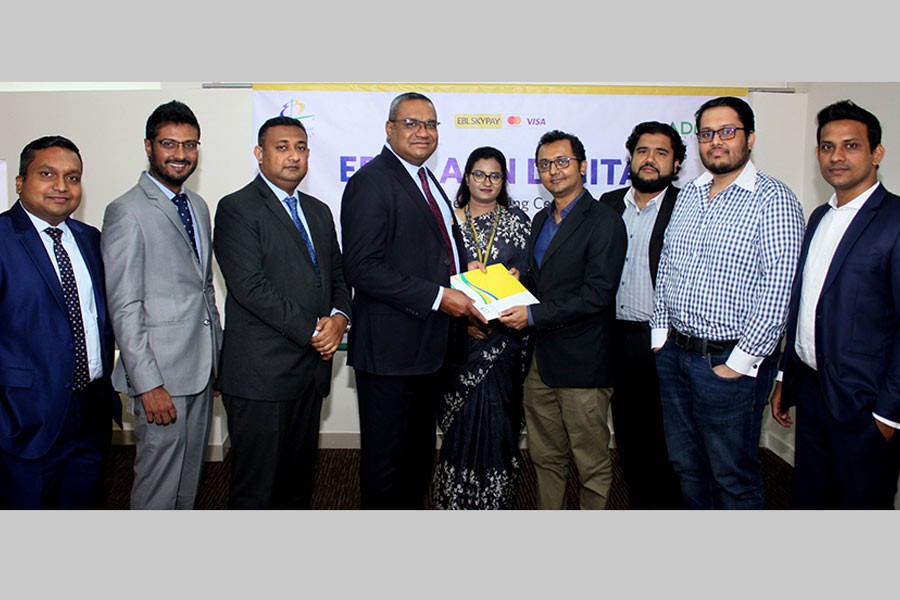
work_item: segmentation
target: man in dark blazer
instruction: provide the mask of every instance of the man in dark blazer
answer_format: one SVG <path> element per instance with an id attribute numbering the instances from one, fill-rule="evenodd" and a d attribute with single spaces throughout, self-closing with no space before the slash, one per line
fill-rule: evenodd
<path id="1" fill-rule="evenodd" d="M 662 422 L 662 412 L 654 354 L 651 349 L 649 320 L 654 308 L 654 289 L 664 236 L 679 189 L 672 185 L 686 156 L 686 146 L 672 125 L 649 120 L 635 126 L 625 144 L 629 155 L 631 186 L 606 193 L 599 198 L 621 215 L 628 234 L 627 256 L 616 298 L 616 317 L 613 342 L 614 392 L 610 402 L 616 443 L 628 492 L 628 506 L 633 509 L 672 509 L 680 506 L 680 492 L 677 478 L 668 459 Z"/>
<path id="2" fill-rule="evenodd" d="M 479 317 L 471 301 L 464 293 L 450 288 L 450 276 L 467 268 L 462 238 L 448 199 L 434 175 L 423 165 L 438 147 L 438 121 L 433 103 L 423 95 L 411 92 L 398 95 L 392 102 L 386 124 L 387 146 L 348 180 L 343 196 L 341 212 L 342 236 L 347 280 L 354 290 L 354 324 L 348 339 L 348 363 L 354 368 L 359 404 L 361 444 L 361 503 L 366 509 L 423 508 L 430 482 L 436 443 L 436 408 L 445 383 L 447 361 L 465 361 L 467 316 Z"/>
<path id="3" fill-rule="evenodd" d="M 99 230 L 69 217 L 81 203 L 83 162 L 75 144 L 61 136 L 46 136 L 33 141 L 22 150 L 16 185 L 19 200 L 0 216 L 0 314 L 4 315 L 0 335 L 0 509 L 102 509 L 103 469 L 111 438 L 111 418 L 121 425 L 121 403 L 109 380 L 113 364 L 113 335 L 107 316 Z"/>
<path id="4" fill-rule="evenodd" d="M 900 348 L 900 197 L 888 192 L 877 178 L 877 168 L 884 155 L 880 123 L 873 114 L 846 99 L 823 108 L 817 115 L 817 157 L 822 175 L 835 191 L 830 200 L 811 213 L 791 294 L 785 352 L 782 362 L 783 384 L 777 384 L 771 401 L 773 417 L 786 428 L 793 423 L 788 407 L 796 405 L 796 422 L 793 507 L 803 509 L 893 509 L 900 464 Z"/>
<path id="5" fill-rule="evenodd" d="M 272 117 L 260 127 L 255 153 L 261 173 L 246 186 L 220 200 L 215 217 L 214 250 L 226 284 L 225 329 L 219 385 L 227 415 L 232 457 L 232 470 L 229 509 L 308 509 L 312 494 L 323 398 L 330 393 L 332 360 L 351 318 L 350 293 L 345 281 L 341 256 L 331 211 L 325 203 L 297 189 L 308 171 L 308 137 L 302 122 L 288 117 Z"/>
<path id="6" fill-rule="evenodd" d="M 612 345 L 615 293 L 621 277 L 627 244 L 625 226 L 613 210 L 593 198 L 582 183 L 588 165 L 583 144 L 575 135 L 553 130 L 541 136 L 536 152 L 536 163 L 542 183 L 554 200 L 534 217 L 528 248 L 529 268 L 522 281 L 541 303 L 527 307 L 518 306 L 501 313 L 500 322 L 518 330 L 531 325 L 535 331 L 535 351 L 525 383 L 524 398 L 528 446 L 536 472 L 538 509 L 563 509 L 565 504 L 570 449 L 573 455 L 580 482 L 580 505 L 582 509 L 605 509 L 612 476 L 612 466 L 609 450 L 610 433 L 607 421 L 612 385 Z"/>

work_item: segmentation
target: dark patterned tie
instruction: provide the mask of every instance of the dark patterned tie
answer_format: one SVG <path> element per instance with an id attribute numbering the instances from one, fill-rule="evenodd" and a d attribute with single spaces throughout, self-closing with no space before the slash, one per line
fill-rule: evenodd
<path id="1" fill-rule="evenodd" d="M 77 286 L 74 273 L 69 256 L 61 242 L 63 230 L 58 228 L 49 227 L 44 230 L 53 240 L 55 256 L 60 273 L 63 294 L 73 335 L 75 348 L 75 365 L 73 385 L 74 390 L 79 391 L 84 389 L 89 382 L 90 378 L 84 328 Z"/>
<path id="2" fill-rule="evenodd" d="M 299 217 L 298 208 L 298 200 L 292 196 L 288 196 L 284 200 L 288 207 L 291 218 L 303 239 L 308 251 L 314 267 L 317 274 L 319 274 L 319 267 L 317 262 L 317 258 L 315 250 L 311 240 Z"/>
<path id="3" fill-rule="evenodd" d="M 418 172 L 419 177 L 422 183 L 428 204 L 439 225 L 440 232 L 446 246 L 450 260 L 450 274 L 455 276 L 456 272 L 455 261 L 451 241 L 447 231 L 443 216 L 431 191 L 428 182 L 426 170 L 423 166 Z"/>
<path id="4" fill-rule="evenodd" d="M 173 203 L 176 205 L 179 216 L 187 233 L 196 258 L 199 260 L 199 255 L 195 239 L 193 221 L 188 207 L 187 196 L 183 193 L 179 193 L 172 198 Z"/>

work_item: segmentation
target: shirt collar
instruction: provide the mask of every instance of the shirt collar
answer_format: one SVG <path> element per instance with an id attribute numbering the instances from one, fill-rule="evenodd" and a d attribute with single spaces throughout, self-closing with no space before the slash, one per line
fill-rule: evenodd
<path id="1" fill-rule="evenodd" d="M 407 161 L 398 155 L 389 144 L 384 145 L 401 163 L 412 177 L 418 181 L 418 173 L 419 169 L 425 167 L 427 172 L 427 168 L 424 163 L 421 165 L 417 166 Z"/>
<path id="2" fill-rule="evenodd" d="M 165 195 L 171 201 L 176 195 L 155 178 L 149 171 L 145 171 L 147 176 Z M 179 193 L 184 193 L 184 189 L 183 185 Z"/>
<path id="3" fill-rule="evenodd" d="M 751 159 L 747 161 L 741 173 L 730 185 L 736 185 L 752 193 L 755 191 L 755 185 L 757 170 Z M 710 183 L 713 179 L 713 174 L 708 171 L 703 171 L 705 172 L 693 180 L 692 185 L 698 187 L 702 187 Z"/>
<path id="4" fill-rule="evenodd" d="M 648 202 L 643 209 L 639 209 L 634 199 L 635 195 L 635 190 L 633 186 L 628 189 L 625 195 L 624 200 L 626 204 L 631 206 L 636 210 L 640 211 L 649 209 L 655 206 L 661 202 L 662 198 L 668 189 L 668 186 L 661 191 Z"/>
<path id="5" fill-rule="evenodd" d="M 67 220 L 63 220 L 60 224 L 54 226 L 43 220 L 31 213 L 25 208 L 24 203 L 20 202 L 21 206 L 38 232 L 41 233 L 48 227 L 56 227 L 64 231 L 63 237 L 67 237 L 71 235 L 70 229 L 67 224 Z"/>
<path id="6" fill-rule="evenodd" d="M 296 187 L 291 194 L 287 194 L 284 190 L 280 188 L 267 179 L 265 175 L 260 171 L 259 174 L 260 176 L 270 189 L 275 196 L 279 201 L 283 201 L 287 196 L 291 196 L 298 199 L 297 191 Z"/>
<path id="7" fill-rule="evenodd" d="M 880 182 L 876 182 L 873 186 L 864 191 L 852 200 L 840 207 L 837 204 L 836 194 L 832 194 L 828 201 L 828 203 L 833 210 L 850 211 L 857 211 L 862 208 L 867 201 L 880 184 Z"/>

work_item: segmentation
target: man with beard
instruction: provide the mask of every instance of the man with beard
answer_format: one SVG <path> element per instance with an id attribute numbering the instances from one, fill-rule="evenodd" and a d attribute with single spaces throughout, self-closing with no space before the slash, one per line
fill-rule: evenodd
<path id="1" fill-rule="evenodd" d="M 756 169 L 749 156 L 756 140 L 753 110 L 745 101 L 734 97 L 720 97 L 705 102 L 695 114 L 700 158 L 707 171 L 686 185 L 679 194 L 665 237 L 656 283 L 655 309 L 651 319 L 651 343 L 656 355 L 667 449 L 677 475 L 685 505 L 690 508 L 763 509 L 765 505 L 758 450 L 763 412 L 774 383 L 791 288 L 804 231 L 803 208 L 787 185 Z"/>
<path id="2" fill-rule="evenodd" d="M 678 483 L 668 458 L 663 431 L 658 379 L 654 355 L 651 350 L 649 320 L 654 308 L 653 295 L 664 234 L 673 210 L 679 189 L 672 185 L 686 156 L 686 146 L 672 125 L 649 120 L 635 126 L 625 145 L 629 155 L 631 186 L 606 193 L 599 198 L 622 215 L 628 235 L 628 247 L 622 278 L 617 290 L 613 348 L 614 393 L 610 401 L 616 442 L 628 491 L 629 507 L 633 509 L 672 509 L 680 506 Z"/>
<path id="3" fill-rule="evenodd" d="M 149 171 L 141 174 L 136 185 L 106 207 L 101 238 L 109 311 L 120 354 L 112 376 L 115 388 L 133 398 L 136 448 L 131 509 L 192 509 L 196 498 L 212 414 L 213 383 L 216 377 L 222 332 L 214 295 L 209 211 L 204 199 L 182 185 L 196 169 L 200 143 L 200 126 L 189 106 L 175 100 L 157 107 L 147 120 L 144 145 L 149 161 Z"/>

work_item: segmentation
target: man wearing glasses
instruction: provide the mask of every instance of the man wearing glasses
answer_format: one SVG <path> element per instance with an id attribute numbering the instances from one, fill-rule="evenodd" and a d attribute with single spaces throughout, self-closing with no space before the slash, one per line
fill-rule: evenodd
<path id="1" fill-rule="evenodd" d="M 749 156 L 756 139 L 753 109 L 738 97 L 720 97 L 705 102 L 695 113 L 700 159 L 707 171 L 686 185 L 680 192 L 666 234 L 657 277 L 651 339 L 656 355 L 667 448 L 678 478 L 685 506 L 698 509 L 763 509 L 765 505 L 759 460 L 759 441 L 763 412 L 773 387 L 791 287 L 804 231 L 803 209 L 793 192 L 783 183 L 756 169 Z"/>
<path id="2" fill-rule="evenodd" d="M 355 370 L 359 406 L 361 446 L 361 504 L 364 509 L 413 509 L 424 507 L 435 457 L 437 404 L 446 382 L 448 360 L 460 364 L 466 359 L 466 316 L 483 319 L 465 294 L 450 288 L 450 277 L 467 269 L 463 241 L 446 194 L 425 164 L 438 147 L 438 121 L 433 103 L 423 94 L 411 92 L 399 95 L 391 102 L 386 128 L 387 143 L 380 154 L 349 178 L 342 198 L 341 219 L 345 277 L 354 290 L 352 309 L 354 322 L 348 336 L 348 362 Z"/>
<path id="3" fill-rule="evenodd" d="M 183 186 L 199 162 L 200 126 L 189 106 L 175 100 L 157 107 L 147 120 L 144 144 L 150 168 L 141 174 L 136 185 L 106 207 L 101 238 L 109 311 L 120 354 L 112 376 L 115 388 L 133 398 L 136 451 L 131 509 L 191 509 L 195 504 L 212 415 L 213 383 L 216 377 L 222 332 L 214 295 L 209 210 L 203 198 Z"/>
<path id="4" fill-rule="evenodd" d="M 570 450 L 578 472 L 581 509 L 605 509 L 612 478 L 612 466 L 609 450 L 610 433 L 607 420 L 612 387 L 611 355 L 616 293 L 622 271 L 627 245 L 625 224 L 612 208 L 595 200 L 582 184 L 587 166 L 584 146 L 576 136 L 556 130 L 543 134 L 536 149 L 536 165 L 542 183 L 555 200 L 534 217 L 528 248 L 529 266 L 521 281 L 541 301 L 537 305 L 514 307 L 500 314 L 500 322 L 519 330 L 529 325 L 535 329 L 535 352 L 523 387 L 528 447 L 536 471 L 537 509 L 565 509 Z"/>

